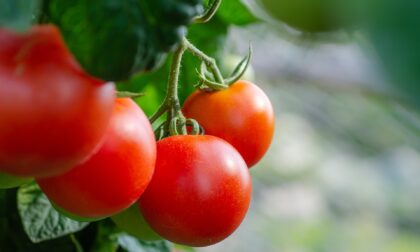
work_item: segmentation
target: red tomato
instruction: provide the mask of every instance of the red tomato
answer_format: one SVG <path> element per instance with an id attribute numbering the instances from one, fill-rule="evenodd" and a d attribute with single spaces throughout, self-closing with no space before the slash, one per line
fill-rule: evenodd
<path id="1" fill-rule="evenodd" d="M 251 196 L 251 178 L 245 162 L 240 155 L 230 144 L 219 138 L 212 136 L 183 135 L 165 138 L 157 143 L 157 158 L 155 172 L 152 181 L 139 201 L 141 211 L 145 219 L 155 231 L 165 239 L 181 244 L 192 246 L 207 246 L 218 242 L 229 236 L 241 223 L 248 209 Z"/>
<path id="2" fill-rule="evenodd" d="M 244 159 L 249 167 L 253 166 L 263 157 L 270 145 L 273 137 L 274 129 L 274 115 L 272 106 L 270 101 L 263 91 L 251 82 L 243 81 L 238 81 L 225 90 L 214 92 L 197 91 L 188 97 L 184 105 L 183 110 L 186 117 L 196 119 L 204 129 L 206 134 L 219 137 L 227 141 L 237 149 Z"/>
<path id="3" fill-rule="evenodd" d="M 43 177 L 60 174 L 66 171 L 85 160 L 99 145 L 110 120 L 115 92 L 113 84 L 94 79 L 83 72 L 66 47 L 61 37 L 58 29 L 51 25 L 35 26 L 25 34 L 19 34 L 0 28 L 0 170 L 14 175 Z"/>
<path id="4" fill-rule="evenodd" d="M 110 124 L 105 136 L 104 143 L 97 152 L 90 159 L 64 174 L 60 176 L 36 180 L 40 187 L 54 205 L 65 212 L 77 217 L 96 219 L 111 216 L 127 208 L 135 202 L 143 192 L 150 181 L 153 173 L 156 159 L 156 144 L 152 128 L 147 118 L 143 112 L 131 99 L 125 98 L 116 99 Z"/>

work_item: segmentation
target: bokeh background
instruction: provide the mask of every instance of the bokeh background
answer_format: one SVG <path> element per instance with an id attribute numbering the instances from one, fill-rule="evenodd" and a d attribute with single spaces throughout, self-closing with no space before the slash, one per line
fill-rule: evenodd
<path id="1" fill-rule="evenodd" d="M 196 250 L 201 252 L 230 251 L 253 252 L 261 251 L 268 252 L 416 252 L 420 251 L 420 119 L 417 107 L 398 98 L 388 91 L 390 83 L 372 43 L 362 31 L 346 32 L 340 31 L 315 38 L 301 34 L 257 10 L 255 14 L 267 22 L 247 26 L 230 28 L 224 52 L 224 65 L 246 53 L 249 42 L 254 46 L 252 66 L 246 76 L 264 89 L 273 102 L 277 120 L 276 133 L 271 148 L 265 158 L 252 169 L 254 192 L 250 212 L 242 225 L 232 236 L 217 245 Z M 255 11 L 255 2 L 246 1 Z"/>

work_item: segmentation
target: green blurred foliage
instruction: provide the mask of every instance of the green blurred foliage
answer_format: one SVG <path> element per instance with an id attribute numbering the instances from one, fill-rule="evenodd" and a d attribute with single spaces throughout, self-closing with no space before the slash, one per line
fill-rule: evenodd
<path id="1" fill-rule="evenodd" d="M 272 17 L 284 22 L 288 25 L 304 32 L 326 32 L 336 30 L 342 26 L 339 22 L 339 18 L 340 16 L 336 8 L 337 2 L 342 0 L 320 0 L 316 1 L 310 0 L 259 0 L 262 6 Z"/>
<path id="2" fill-rule="evenodd" d="M 25 30 L 30 27 L 33 21 L 34 16 L 38 11 L 40 7 L 40 0 L 33 0 L 29 1 L 25 0 L 2 0 L 0 3 L 0 26 L 6 27 L 21 31 Z"/>
<path id="3" fill-rule="evenodd" d="M 420 24 L 420 17 L 419 13 L 420 7 L 420 2 L 411 0 L 389 0 L 385 1 L 373 0 L 368 1 L 361 1 L 359 9 L 362 10 L 362 28 L 365 29 L 372 43 L 375 48 L 383 66 L 384 72 L 389 78 L 392 85 L 393 92 L 402 97 L 420 109 Z"/>

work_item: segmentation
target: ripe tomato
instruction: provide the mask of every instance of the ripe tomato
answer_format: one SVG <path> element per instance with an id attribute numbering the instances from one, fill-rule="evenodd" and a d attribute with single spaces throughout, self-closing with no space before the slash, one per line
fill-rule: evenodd
<path id="1" fill-rule="evenodd" d="M 197 91 L 188 97 L 184 105 L 183 110 L 186 117 L 196 119 L 204 129 L 206 134 L 217 136 L 227 141 L 237 149 L 244 159 L 249 167 L 258 162 L 264 155 L 271 143 L 274 130 L 274 115 L 272 106 L 270 101 L 263 91 L 258 87 L 250 82 L 244 81 L 238 81 L 225 90 L 214 92 Z"/>
<path id="2" fill-rule="evenodd" d="M 65 46 L 58 29 L 51 25 L 35 26 L 25 34 L 19 34 L 0 28 L 0 170 L 14 175 L 42 177 L 56 175 L 64 172 L 86 159 L 97 147 L 102 139 L 110 119 L 115 93 L 113 84 L 94 79 L 84 73 Z"/>
<path id="3" fill-rule="evenodd" d="M 29 182 L 34 179 L 30 178 L 20 177 L 13 176 L 3 172 L 0 172 L 0 189 L 5 189 L 17 187 L 21 185 Z"/>
<path id="4" fill-rule="evenodd" d="M 100 148 L 90 159 L 74 168 L 68 172 L 59 176 L 37 180 L 40 187 L 54 205 L 58 207 L 61 211 L 77 217 L 96 219 L 111 216 L 131 206 L 141 195 L 150 181 L 154 170 L 156 155 L 156 143 L 150 123 L 143 112 L 131 99 L 125 98 L 116 99 L 111 119 L 110 125 L 105 135 L 104 143 Z"/>
<path id="5" fill-rule="evenodd" d="M 212 136 L 181 135 L 165 138 L 157 143 L 157 158 L 155 172 L 152 181 L 138 202 L 145 219 L 155 231 L 165 239 L 181 244 L 192 246 L 207 246 L 218 242 L 229 236 L 241 223 L 248 209 L 251 196 L 251 178 L 245 162 L 240 155 L 232 146 L 222 139 Z"/>
<path id="6" fill-rule="evenodd" d="M 111 217 L 114 223 L 123 231 L 129 234 L 134 236 L 139 239 L 149 241 L 162 240 L 160 239 L 164 239 L 154 231 L 153 231 L 149 225 L 145 220 L 138 207 L 138 204 L 134 204 L 133 206 L 122 212 L 118 214 Z"/>
<path id="7" fill-rule="evenodd" d="M 337 8 L 342 1 L 332 0 L 316 0 L 318 1 L 310 0 L 260 0 L 262 7 L 275 18 L 286 23 L 291 26 L 300 30 L 308 32 L 323 32 L 335 30 L 340 26 L 339 14 Z"/>

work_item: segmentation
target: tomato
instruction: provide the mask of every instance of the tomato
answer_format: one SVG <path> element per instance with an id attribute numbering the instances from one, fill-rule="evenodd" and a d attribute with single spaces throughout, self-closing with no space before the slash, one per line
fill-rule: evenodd
<path id="1" fill-rule="evenodd" d="M 111 217 L 113 221 L 120 229 L 129 234 L 134 236 L 139 239 L 149 241 L 161 240 L 163 238 L 159 235 L 154 231 L 153 231 L 149 225 L 145 220 L 139 209 L 137 204 L 134 204 L 133 206 L 122 212 L 118 214 Z"/>
<path id="2" fill-rule="evenodd" d="M 17 187 L 23 184 L 30 182 L 32 179 L 33 178 L 19 177 L 13 176 L 3 172 L 0 172 L 0 189 L 4 189 Z"/>
<path id="3" fill-rule="evenodd" d="M 147 118 L 143 112 L 130 98 L 120 98 L 116 100 L 112 115 L 110 125 L 105 135 L 104 142 L 98 151 L 85 162 L 66 173 L 55 177 L 39 179 L 37 181 L 42 190 L 54 205 L 58 207 L 62 212 L 78 217 L 96 219 L 111 216 L 131 206 L 141 195 L 150 181 L 153 173 L 156 157 L 156 144 L 152 128 Z"/>
<path id="4" fill-rule="evenodd" d="M 93 78 L 84 73 L 65 46 L 58 29 L 51 25 L 35 26 L 25 34 L 17 34 L 0 27 L 0 170 L 18 176 L 42 177 L 60 174 L 70 169 L 87 158 L 100 144 L 110 119 L 115 94 L 114 85 Z"/>
<path id="5" fill-rule="evenodd" d="M 260 0 L 262 6 L 272 17 L 284 22 L 293 27 L 306 32 L 325 32 L 335 30 L 340 26 L 339 14 L 337 14 L 337 5 L 342 1 L 332 0 L 316 0 L 318 1 L 310 0 Z"/>
<path id="6" fill-rule="evenodd" d="M 241 223 L 248 209 L 251 196 L 251 178 L 245 162 L 237 151 L 225 141 L 213 136 L 181 135 L 165 138 L 157 143 L 157 157 L 155 173 L 149 186 L 139 200 L 139 205 L 145 219 L 156 232 L 164 238 L 175 243 L 193 246 L 207 246 L 218 242 L 229 236 Z"/>
<path id="7" fill-rule="evenodd" d="M 265 154 L 271 143 L 274 131 L 274 115 L 272 106 L 270 101 L 263 91 L 251 82 L 243 81 L 238 81 L 225 90 L 214 92 L 197 91 L 188 97 L 184 104 L 183 111 L 186 117 L 196 119 L 204 129 L 206 134 L 217 136 L 227 141 L 237 149 L 244 159 L 249 167 L 257 163 Z"/>

